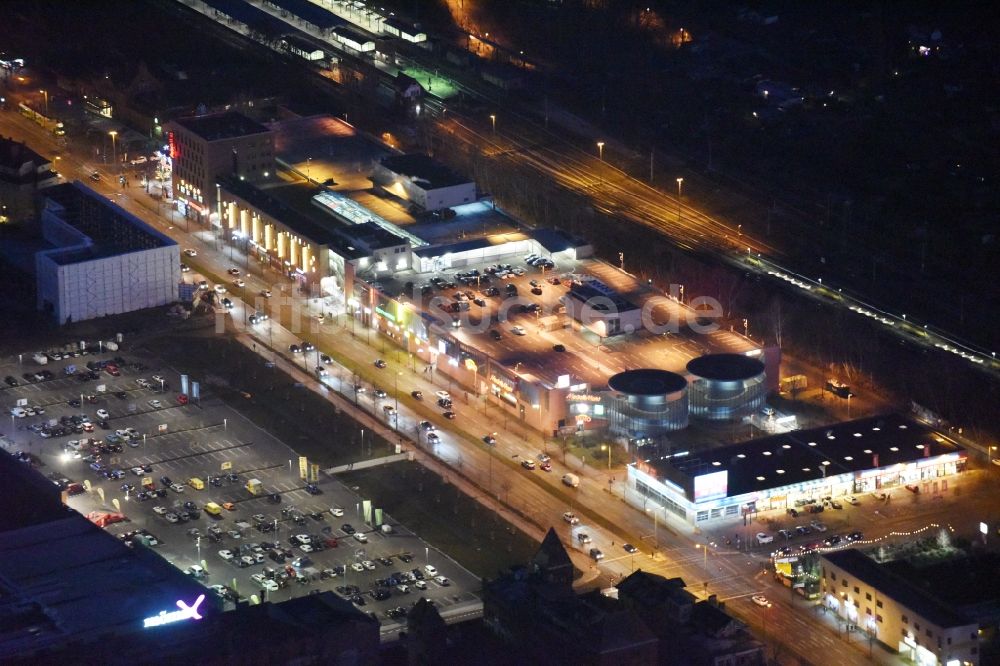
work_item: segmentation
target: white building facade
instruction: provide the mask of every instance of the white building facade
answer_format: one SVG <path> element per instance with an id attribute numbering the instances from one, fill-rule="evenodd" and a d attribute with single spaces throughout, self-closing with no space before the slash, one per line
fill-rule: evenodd
<path id="1" fill-rule="evenodd" d="M 80 183 L 76 182 L 50 188 L 41 215 L 42 232 L 45 239 L 57 247 L 36 253 L 37 305 L 39 309 L 50 313 L 58 323 L 63 324 L 165 305 L 177 301 L 181 274 L 179 247 L 174 241 Z"/>

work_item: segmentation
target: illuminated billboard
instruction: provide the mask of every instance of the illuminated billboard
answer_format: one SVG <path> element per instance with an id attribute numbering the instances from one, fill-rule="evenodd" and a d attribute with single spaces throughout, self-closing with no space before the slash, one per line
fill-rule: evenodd
<path id="1" fill-rule="evenodd" d="M 698 503 L 726 497 L 728 489 L 728 470 L 724 470 L 702 475 L 694 478 L 694 502 Z"/>

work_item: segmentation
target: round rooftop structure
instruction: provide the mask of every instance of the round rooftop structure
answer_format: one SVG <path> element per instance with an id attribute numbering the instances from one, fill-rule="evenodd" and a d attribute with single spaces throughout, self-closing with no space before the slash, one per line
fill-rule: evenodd
<path id="1" fill-rule="evenodd" d="M 693 359 L 686 366 L 691 377 L 690 392 L 690 414 L 695 417 L 716 421 L 737 420 L 752 414 L 763 405 L 766 396 L 765 365 L 758 359 L 739 354 L 723 353 L 707 355 Z"/>
<path id="2" fill-rule="evenodd" d="M 742 354 L 728 353 L 720 353 L 701 356 L 690 361 L 686 366 L 689 373 L 699 378 L 721 382 L 735 382 L 748 380 L 762 374 L 765 368 L 764 363 L 757 359 Z"/>
<path id="3" fill-rule="evenodd" d="M 609 379 L 608 419 L 611 432 L 631 438 L 648 438 L 683 429 L 688 426 L 688 380 L 683 376 L 675 373 L 657 369 L 637 369 L 616 374 Z"/>
<path id="4" fill-rule="evenodd" d="M 687 387 L 687 380 L 681 375 L 667 371 L 655 369 L 626 370 L 613 376 L 607 381 L 611 390 L 636 396 L 664 395 L 681 391 Z"/>

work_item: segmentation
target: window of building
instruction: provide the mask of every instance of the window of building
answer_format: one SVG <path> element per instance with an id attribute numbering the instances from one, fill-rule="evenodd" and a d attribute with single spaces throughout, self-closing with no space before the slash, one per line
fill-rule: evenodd
<path id="1" fill-rule="evenodd" d="M 876 606 L 879 608 L 883 608 L 883 603 L 881 600 L 877 600 L 876 602 Z"/>
<path id="2" fill-rule="evenodd" d="M 925 630 L 926 635 L 929 637 L 933 638 L 933 632 L 929 628 Z"/>
<path id="3" fill-rule="evenodd" d="M 909 624 L 908 616 L 904 615 L 902 615 L 901 618 L 902 623 L 905 624 Z"/>
<path id="4" fill-rule="evenodd" d="M 831 571 L 830 574 L 830 576 L 831 580 L 835 581 L 837 580 L 837 576 L 835 572 Z"/>
<path id="5" fill-rule="evenodd" d="M 860 588 L 857 586 L 853 587 L 855 595 L 856 594 L 860 594 Z"/>
<path id="6" fill-rule="evenodd" d="M 916 631 L 920 631 L 920 624 L 915 622 L 914 625 L 914 627 Z"/>
<path id="7" fill-rule="evenodd" d="M 848 588 L 848 581 L 845 579 L 843 579 L 842 582 L 842 586 L 846 588 L 847 586 Z"/>
<path id="8" fill-rule="evenodd" d="M 872 597 L 870 593 L 867 593 L 865 594 L 867 602 L 872 600 Z"/>
<path id="9" fill-rule="evenodd" d="M 876 614 L 876 618 L 878 622 L 882 623 L 883 622 L 883 618 L 880 614 Z"/>
<path id="10" fill-rule="evenodd" d="M 870 607 L 866 607 L 866 615 L 870 615 L 869 616 L 873 613 L 871 613 L 871 609 Z"/>

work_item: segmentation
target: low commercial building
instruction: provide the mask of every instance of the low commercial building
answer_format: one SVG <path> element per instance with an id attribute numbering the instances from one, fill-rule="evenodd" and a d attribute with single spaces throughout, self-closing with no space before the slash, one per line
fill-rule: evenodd
<path id="1" fill-rule="evenodd" d="M 179 249 L 176 242 L 81 183 L 75 181 L 46 189 L 41 212 L 42 237 L 55 248 L 38 252 L 35 256 L 38 309 L 49 313 L 61 324 L 165 305 L 177 301 L 181 274 Z"/>
<path id="2" fill-rule="evenodd" d="M 384 32 L 409 42 L 416 43 L 425 42 L 428 36 L 418 27 L 396 17 L 391 17 L 383 20 L 383 26 Z"/>
<path id="3" fill-rule="evenodd" d="M 0 450 L 0 550 L 0 663 L 114 663 L 108 660 L 83 658 L 124 642 L 147 631 L 172 631 L 161 619 L 156 629 L 151 628 L 161 611 L 181 624 L 198 621 L 177 615 L 179 601 L 196 609 L 204 622 L 221 614 L 221 600 L 152 550 L 141 546 L 131 548 L 90 520 L 65 506 L 59 489 L 34 469 Z"/>
<path id="4" fill-rule="evenodd" d="M 877 562 L 860 550 L 849 549 L 825 554 L 820 557 L 824 605 L 871 640 L 876 640 L 919 666 L 976 666 L 980 663 L 979 623 L 923 591 L 912 582 L 892 572 L 888 566 Z"/>
<path id="5" fill-rule="evenodd" d="M 941 434 L 900 414 L 888 414 L 807 430 L 801 430 L 695 453 L 684 451 L 629 465 L 625 500 L 644 511 L 662 511 L 693 524 L 720 519 L 746 517 L 764 510 L 783 510 L 809 500 L 873 492 L 906 486 L 931 496 L 944 490 L 966 468 L 966 450 Z"/>
<path id="6" fill-rule="evenodd" d="M 366 250 L 352 245 L 350 239 L 341 233 L 341 224 L 320 214 L 308 215 L 293 209 L 252 184 L 238 178 L 227 177 L 217 179 L 222 213 L 220 222 L 228 242 L 233 242 L 244 248 L 248 255 L 296 280 L 302 285 L 316 285 L 323 294 L 332 296 L 343 304 L 353 292 L 356 273 L 370 260 Z"/>
<path id="7" fill-rule="evenodd" d="M 563 297 L 562 301 L 566 308 L 566 313 L 583 327 L 602 338 L 623 334 L 629 334 L 642 330 L 642 308 L 619 295 L 612 288 L 597 280 L 591 280 L 583 283 L 573 283 L 567 295 Z"/>
<path id="8" fill-rule="evenodd" d="M 460 175 L 428 156 L 419 154 L 385 156 L 376 166 L 372 178 L 376 186 L 397 197 L 410 202 L 422 211 L 436 211 L 477 201 L 476 183 Z"/>
<path id="9" fill-rule="evenodd" d="M 269 178 L 274 172 L 274 133 L 270 129 L 239 113 L 231 111 L 222 113 L 179 118 L 166 123 L 166 135 L 172 163 L 174 194 L 182 213 L 202 221 L 217 210 L 218 199 L 216 184 L 219 177 L 230 176 L 244 181 L 257 182 Z"/>

